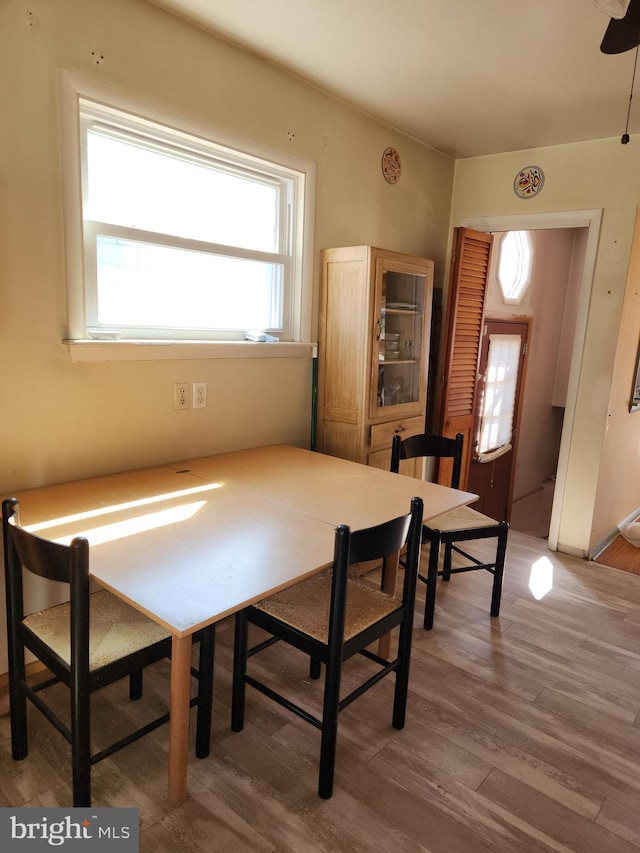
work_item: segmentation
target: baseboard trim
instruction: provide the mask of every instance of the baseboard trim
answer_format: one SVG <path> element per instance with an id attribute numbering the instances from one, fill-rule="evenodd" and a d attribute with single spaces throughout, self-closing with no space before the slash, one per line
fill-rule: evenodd
<path id="1" fill-rule="evenodd" d="M 636 520 L 640 515 L 640 507 L 638 507 L 623 520 L 601 540 L 590 548 L 589 553 L 589 559 L 594 560 L 615 540 L 624 526 Z"/>
<path id="2" fill-rule="evenodd" d="M 617 528 L 611 531 L 599 542 L 590 548 L 588 555 L 588 560 L 595 561 L 600 555 L 616 538 L 621 531 Z"/>
<path id="3" fill-rule="evenodd" d="M 562 553 L 575 557 L 582 559 L 589 559 L 587 553 L 582 549 L 560 543 L 558 543 L 556 549 L 549 549 L 552 550 L 556 550 Z"/>

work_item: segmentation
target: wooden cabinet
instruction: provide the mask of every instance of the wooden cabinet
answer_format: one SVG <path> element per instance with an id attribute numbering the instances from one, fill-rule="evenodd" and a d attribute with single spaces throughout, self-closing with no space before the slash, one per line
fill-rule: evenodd
<path id="1" fill-rule="evenodd" d="M 404 438 L 424 431 L 426 407 L 433 280 L 433 261 L 367 246 L 326 249 L 322 253 L 322 267 L 318 362 L 317 449 L 325 453 L 389 470 L 392 436 L 397 433 Z M 419 476 L 414 459 L 403 463 L 402 472 Z"/>

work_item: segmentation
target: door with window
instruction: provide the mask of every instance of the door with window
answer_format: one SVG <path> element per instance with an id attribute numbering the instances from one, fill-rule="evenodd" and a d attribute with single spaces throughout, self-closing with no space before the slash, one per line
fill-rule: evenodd
<path id="1" fill-rule="evenodd" d="M 530 318 L 519 320 L 486 320 L 483 327 L 479 366 L 472 448 L 467 490 L 479 494 L 479 500 L 473 504 L 475 509 L 498 520 L 509 520 L 513 488 L 527 354 L 530 332 Z"/>

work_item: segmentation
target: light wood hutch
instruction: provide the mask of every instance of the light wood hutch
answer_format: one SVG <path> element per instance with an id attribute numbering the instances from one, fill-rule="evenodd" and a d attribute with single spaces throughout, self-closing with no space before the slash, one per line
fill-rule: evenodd
<path id="1" fill-rule="evenodd" d="M 321 254 L 322 271 L 319 328 L 317 421 L 316 447 L 321 452 L 389 470 L 392 436 L 397 433 L 404 438 L 425 431 L 434 261 L 367 246 L 326 249 Z M 415 459 L 403 463 L 402 473 L 420 476 Z"/>

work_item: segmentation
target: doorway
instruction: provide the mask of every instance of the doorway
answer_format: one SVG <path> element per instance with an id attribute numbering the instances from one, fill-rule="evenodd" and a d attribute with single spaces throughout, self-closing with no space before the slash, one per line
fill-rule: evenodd
<path id="1" fill-rule="evenodd" d="M 542 229 L 584 229 L 584 239 L 574 315 L 574 324 L 570 334 L 563 334 L 563 340 L 567 350 L 564 395 L 561 405 L 553 408 L 552 416 L 559 424 L 560 437 L 553 492 L 553 499 L 548 538 L 548 545 L 551 550 L 557 550 L 562 531 L 563 517 L 570 516 L 571 507 L 565 506 L 566 484 L 570 448 L 575 416 L 578 382 L 584 344 L 589 302 L 602 214 L 601 210 L 588 210 L 524 215 L 512 215 L 466 219 L 461 224 L 465 227 L 492 233 L 523 230 L 536 231 Z M 523 426 L 526 419 L 526 411 L 523 417 Z"/>

